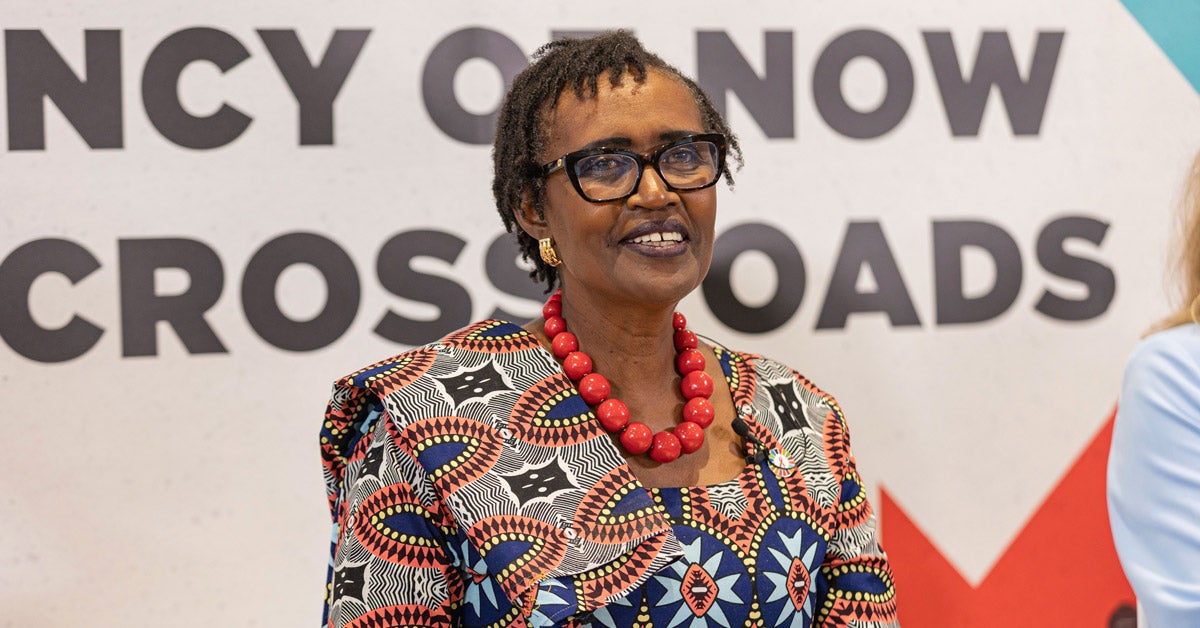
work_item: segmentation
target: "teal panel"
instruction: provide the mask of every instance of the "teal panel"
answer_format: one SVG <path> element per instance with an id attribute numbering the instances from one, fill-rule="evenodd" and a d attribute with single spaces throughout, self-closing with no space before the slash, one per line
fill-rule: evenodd
<path id="1" fill-rule="evenodd" d="M 1123 4 L 1187 79 L 1196 91 L 1200 94 L 1200 0 L 1121 0 Z"/>

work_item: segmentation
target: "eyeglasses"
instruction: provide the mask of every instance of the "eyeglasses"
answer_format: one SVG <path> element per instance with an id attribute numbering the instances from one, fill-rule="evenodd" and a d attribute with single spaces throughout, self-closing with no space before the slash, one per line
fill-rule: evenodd
<path id="1" fill-rule="evenodd" d="M 606 148 L 594 148 L 571 152 L 541 167 L 543 176 L 547 176 L 562 168 L 579 194 L 586 200 L 599 203 L 624 199 L 634 194 L 639 185 L 646 166 L 651 165 L 670 190 L 685 191 L 702 189 L 715 184 L 723 171 L 726 149 L 726 139 L 721 133 L 689 135 L 662 145 L 645 155 L 626 150 Z"/>

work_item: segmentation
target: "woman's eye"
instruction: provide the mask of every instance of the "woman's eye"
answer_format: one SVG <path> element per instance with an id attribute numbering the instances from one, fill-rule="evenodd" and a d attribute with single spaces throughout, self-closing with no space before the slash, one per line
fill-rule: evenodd
<path id="1" fill-rule="evenodd" d="M 603 178 L 612 176 L 623 172 L 625 160 L 610 156 L 601 155 L 587 159 L 579 164 L 577 168 L 579 176 L 587 178 Z"/>
<path id="2" fill-rule="evenodd" d="M 671 166 L 680 167 L 694 166 L 700 164 L 703 160 L 695 146 L 687 145 L 673 149 L 664 155 L 662 161 Z"/>

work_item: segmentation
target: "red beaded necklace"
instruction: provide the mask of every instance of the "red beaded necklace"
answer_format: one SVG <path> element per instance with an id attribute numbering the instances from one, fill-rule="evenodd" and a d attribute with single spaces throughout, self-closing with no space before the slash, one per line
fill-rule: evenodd
<path id="1" fill-rule="evenodd" d="M 561 291 L 556 291 L 543 306 L 544 330 L 551 341 L 552 351 L 562 362 L 563 370 L 575 384 L 585 402 L 593 406 L 597 419 L 609 434 L 619 434 L 619 442 L 629 454 L 638 455 L 649 451 L 650 458 L 659 463 L 671 462 L 681 455 L 696 452 L 704 443 L 704 430 L 714 419 L 715 411 L 709 399 L 715 389 L 711 377 L 705 373 L 706 360 L 698 348 L 698 337 L 686 328 L 686 318 L 678 312 L 673 313 L 674 343 L 677 352 L 676 367 L 682 376 L 681 391 L 687 400 L 682 412 L 682 421 L 672 429 L 653 434 L 648 426 L 638 421 L 631 421 L 628 407 L 619 399 L 610 397 L 611 386 L 604 376 L 594 372 L 591 357 L 579 350 L 578 339 L 567 330 L 566 321 L 562 316 Z"/>

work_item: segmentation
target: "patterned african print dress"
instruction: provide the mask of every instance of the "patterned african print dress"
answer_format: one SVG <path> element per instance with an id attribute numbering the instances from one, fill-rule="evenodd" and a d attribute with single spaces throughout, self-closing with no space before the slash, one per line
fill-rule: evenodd
<path id="1" fill-rule="evenodd" d="M 517 324 L 486 320 L 432 343 L 363 369 L 336 383 L 320 438 L 334 528 L 326 609 L 327 626 L 684 626 L 898 626 L 891 570 L 877 541 L 875 521 L 850 454 L 845 422 L 835 401 L 785 365 L 757 356 L 715 348 L 739 417 L 749 426 L 751 448 L 762 453 L 733 479 L 710 487 L 643 488 L 552 356 Z"/>

